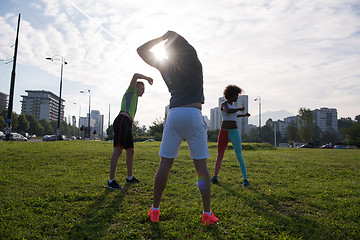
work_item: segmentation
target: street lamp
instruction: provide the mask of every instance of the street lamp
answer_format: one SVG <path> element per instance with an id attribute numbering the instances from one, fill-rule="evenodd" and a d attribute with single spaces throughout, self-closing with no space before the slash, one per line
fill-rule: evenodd
<path id="1" fill-rule="evenodd" d="M 261 144 L 261 97 L 259 96 L 255 98 L 254 101 L 259 101 L 259 141 Z"/>
<path id="2" fill-rule="evenodd" d="M 87 90 L 87 91 L 89 95 L 89 106 L 88 121 L 88 125 L 89 137 L 89 141 L 90 139 L 91 134 L 90 127 L 90 109 L 91 99 L 91 95 L 90 90 Z M 85 91 L 80 91 L 80 93 L 85 94 Z"/>
<path id="3" fill-rule="evenodd" d="M 59 101 L 58 108 L 58 118 L 57 127 L 56 140 L 59 140 L 60 138 L 60 124 L 61 106 L 62 87 L 63 69 L 63 65 L 68 63 L 65 60 L 65 58 L 59 55 L 55 55 L 52 57 L 47 57 L 46 60 L 48 60 L 55 61 L 53 60 L 61 61 L 61 68 L 60 85 Z"/>

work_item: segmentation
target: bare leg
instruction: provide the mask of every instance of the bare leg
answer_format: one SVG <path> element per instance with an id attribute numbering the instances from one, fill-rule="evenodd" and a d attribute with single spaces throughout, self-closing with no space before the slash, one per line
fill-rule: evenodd
<path id="1" fill-rule="evenodd" d="M 193 160 L 198 176 L 198 184 L 202 199 L 204 212 L 210 212 L 211 197 L 210 180 L 209 172 L 207 167 L 207 163 L 206 159 L 195 159 Z"/>
<path id="2" fill-rule="evenodd" d="M 134 148 L 128 148 L 130 149 L 126 149 L 126 158 L 127 172 L 127 176 L 129 177 L 133 175 L 133 164 L 134 152 Z"/>
<path id="3" fill-rule="evenodd" d="M 168 176 L 168 174 L 173 164 L 174 160 L 174 158 L 170 159 L 161 157 L 160 163 L 156 173 L 154 182 L 153 199 L 153 207 L 157 208 L 159 207 L 161 198 L 164 190 L 167 184 Z"/>
<path id="4" fill-rule="evenodd" d="M 117 166 L 118 160 L 122 153 L 122 148 L 119 146 L 115 147 L 114 147 L 112 155 L 110 161 L 110 179 L 114 179 L 115 177 L 115 173 Z"/>

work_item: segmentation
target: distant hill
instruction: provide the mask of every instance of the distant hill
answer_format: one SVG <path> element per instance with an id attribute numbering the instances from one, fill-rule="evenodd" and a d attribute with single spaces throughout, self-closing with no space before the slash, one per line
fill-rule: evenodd
<path id="1" fill-rule="evenodd" d="M 287 117 L 291 116 L 295 116 L 296 114 L 291 113 L 285 110 L 281 110 L 277 111 L 270 111 L 262 113 L 261 114 L 261 118 L 262 126 L 265 125 L 266 122 L 270 117 L 273 121 L 282 120 Z M 249 119 L 248 123 L 251 124 L 258 126 L 259 120 L 259 115 L 251 115 L 249 118 Z"/>

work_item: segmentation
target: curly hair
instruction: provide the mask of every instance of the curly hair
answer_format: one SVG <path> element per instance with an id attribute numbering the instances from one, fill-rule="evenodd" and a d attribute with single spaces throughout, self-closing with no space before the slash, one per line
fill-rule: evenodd
<path id="1" fill-rule="evenodd" d="M 229 99 L 238 95 L 242 93 L 243 90 L 239 87 L 235 85 L 228 85 L 225 89 L 223 93 L 226 100 L 230 100 Z"/>

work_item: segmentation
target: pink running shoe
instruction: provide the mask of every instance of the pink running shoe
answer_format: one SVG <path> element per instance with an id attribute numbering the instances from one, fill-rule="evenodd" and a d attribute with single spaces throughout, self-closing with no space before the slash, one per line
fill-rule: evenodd
<path id="1" fill-rule="evenodd" d="M 151 207 L 149 212 L 148 215 L 150 218 L 151 222 L 159 222 L 159 218 L 160 210 L 152 210 L 152 207 Z"/>
<path id="2" fill-rule="evenodd" d="M 219 219 L 215 216 L 213 212 L 211 210 L 211 216 L 207 215 L 209 214 L 203 213 L 202 220 L 202 224 L 204 224 L 208 226 L 211 224 L 215 224 Z"/>

